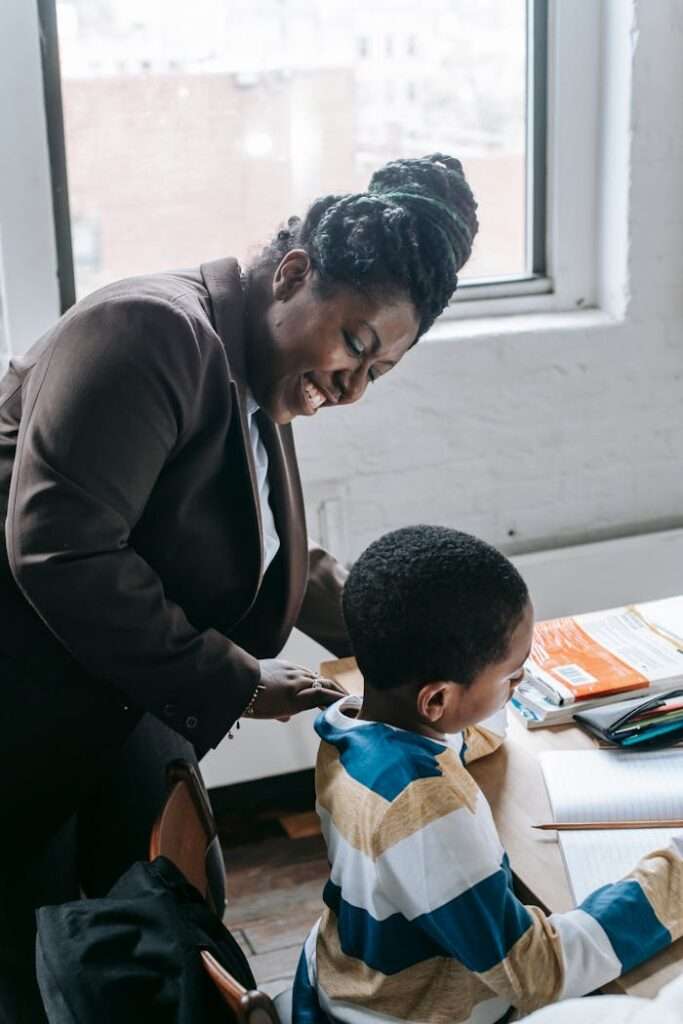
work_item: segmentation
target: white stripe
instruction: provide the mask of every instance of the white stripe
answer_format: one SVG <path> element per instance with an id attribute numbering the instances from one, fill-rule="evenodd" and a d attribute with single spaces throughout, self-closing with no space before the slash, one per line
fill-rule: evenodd
<path id="1" fill-rule="evenodd" d="M 576 909 L 560 914 L 554 914 L 549 917 L 549 921 L 556 930 L 559 936 L 564 958 L 565 975 L 563 988 L 559 998 L 564 999 L 587 994 L 619 976 L 622 968 L 606 933 L 597 920 L 583 910 Z"/>
<path id="2" fill-rule="evenodd" d="M 467 808 L 461 808 L 433 822 L 393 846 L 376 861 L 350 844 L 337 830 L 329 813 L 322 806 L 318 809 L 331 867 L 330 879 L 341 889 L 345 901 L 368 912 L 379 922 L 399 910 L 409 920 L 437 909 L 500 869 L 504 851 L 494 827 L 487 802 L 481 797 L 474 815 Z"/>
<path id="3" fill-rule="evenodd" d="M 437 909 L 465 892 L 494 873 L 500 868 L 504 850 L 494 825 L 489 806 L 483 795 L 479 794 L 474 815 L 466 808 L 461 808 L 442 817 L 395 844 L 378 859 L 377 868 L 385 895 L 409 920 Z"/>
<path id="4" fill-rule="evenodd" d="M 445 738 L 445 742 L 448 748 L 461 760 L 461 758 L 464 742 L 464 736 L 462 732 L 452 734 L 446 734 Z"/>
<path id="5" fill-rule="evenodd" d="M 304 945 L 304 950 L 309 982 L 313 988 L 317 988 L 317 965 L 316 948 L 318 935 L 320 924 L 320 917 L 312 927 L 308 935 Z"/>
<path id="6" fill-rule="evenodd" d="M 654 1001 L 661 1016 L 661 1010 L 665 1008 L 673 1010 L 680 1010 L 683 1005 L 683 974 L 678 978 L 673 980 L 661 990 Z M 680 1021 L 683 1021 L 683 1013 L 681 1013 Z"/>
<path id="7" fill-rule="evenodd" d="M 337 730 L 347 731 L 370 724 L 365 720 L 360 720 L 343 712 L 348 711 L 358 713 L 362 705 L 362 699 L 356 695 L 347 695 L 328 707 L 323 713 L 323 720 L 331 727 Z"/>
<path id="8" fill-rule="evenodd" d="M 500 997 L 495 997 L 490 999 L 482 1001 L 475 1006 L 473 1012 L 467 1020 L 467 1024 L 495 1024 L 511 1006 L 510 1001 Z"/>
<path id="9" fill-rule="evenodd" d="M 345 1024 L 368 1024 L 368 1022 L 387 1022 L 387 1024 L 405 1024 L 405 1018 L 396 1018 L 392 1016 L 378 1013 L 362 1007 L 357 1004 L 329 998 L 320 984 L 318 990 L 318 997 L 322 1010 L 336 1020 L 341 1021 Z M 474 1007 L 472 1014 L 457 1024 L 495 1024 L 508 1009 L 510 1005 L 509 1001 L 499 997 L 495 997 L 481 1002 Z"/>
<path id="10" fill-rule="evenodd" d="M 670 844 L 679 858 L 683 859 L 683 833 L 680 832 L 671 837 Z"/>
<path id="11" fill-rule="evenodd" d="M 397 1022 L 397 1024 L 406 1024 L 399 1019 L 388 1015 L 378 1013 L 362 1007 L 354 1003 L 348 1003 L 338 1000 L 330 999 L 319 983 L 317 990 L 319 1002 L 323 1011 L 335 1020 L 341 1021 L 347 1024 L 366 1024 L 370 1021 L 381 1022 Z"/>
<path id="12" fill-rule="evenodd" d="M 341 888 L 344 900 L 356 907 L 366 910 L 377 922 L 385 919 L 397 912 L 397 907 L 388 900 L 381 890 L 377 866 L 370 856 L 355 848 L 338 832 L 328 812 L 323 807 L 317 807 L 328 852 L 328 859 L 331 865 L 330 878 L 333 883 Z"/>

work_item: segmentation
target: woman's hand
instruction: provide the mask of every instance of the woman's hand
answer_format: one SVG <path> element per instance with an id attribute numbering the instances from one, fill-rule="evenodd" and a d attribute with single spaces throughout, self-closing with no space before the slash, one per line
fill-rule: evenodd
<path id="1" fill-rule="evenodd" d="M 347 691 L 333 680 L 324 679 L 311 670 L 287 661 L 272 659 L 260 660 L 261 676 L 260 685 L 265 688 L 259 692 L 249 716 L 264 719 L 276 718 L 284 720 L 297 713 L 316 707 L 326 707 L 345 696 Z"/>

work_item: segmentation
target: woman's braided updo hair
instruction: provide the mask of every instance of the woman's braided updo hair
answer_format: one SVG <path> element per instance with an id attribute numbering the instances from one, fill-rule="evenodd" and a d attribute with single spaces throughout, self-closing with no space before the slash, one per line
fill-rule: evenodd
<path id="1" fill-rule="evenodd" d="M 409 296 L 415 307 L 420 321 L 419 335 L 425 333 L 447 304 L 456 287 L 458 272 L 468 259 L 477 230 L 476 204 L 459 160 L 439 153 L 420 158 L 391 161 L 373 175 L 367 193 L 325 196 L 314 201 L 303 221 L 294 216 L 264 251 L 256 266 L 274 268 L 290 248 L 305 249 L 317 274 L 317 286 L 321 294 L 330 294 L 338 286 L 352 287 L 375 297 Z"/>

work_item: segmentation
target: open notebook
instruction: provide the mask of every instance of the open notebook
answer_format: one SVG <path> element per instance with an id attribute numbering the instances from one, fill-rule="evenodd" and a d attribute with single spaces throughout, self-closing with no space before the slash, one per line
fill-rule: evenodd
<path id="1" fill-rule="evenodd" d="M 683 819 L 683 749 L 633 753 L 612 750 L 543 752 L 539 755 L 554 821 L 602 821 Z M 633 869 L 640 857 L 651 851 L 667 845 L 672 835 L 681 829 L 654 828 L 649 829 L 565 831 L 557 833 L 574 899 L 578 903 L 598 887 L 621 878 Z"/>

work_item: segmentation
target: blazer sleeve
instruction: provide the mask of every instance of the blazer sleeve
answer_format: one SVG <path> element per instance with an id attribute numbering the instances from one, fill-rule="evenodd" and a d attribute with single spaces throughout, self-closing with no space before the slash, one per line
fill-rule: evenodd
<path id="1" fill-rule="evenodd" d="M 297 628 L 329 650 L 337 657 L 345 657 L 353 654 L 342 612 L 341 597 L 343 588 L 348 572 L 341 563 L 316 543 L 309 539 L 309 566 L 308 581 L 302 605 L 296 623 Z"/>
<path id="2" fill-rule="evenodd" d="M 134 705 L 152 713 L 192 741 L 200 752 L 216 745 L 246 705 L 260 677 L 259 662 L 216 630 L 197 631 L 179 606 L 167 598 L 161 578 L 130 544 L 130 537 L 163 467 L 191 437 L 207 374 L 217 372 L 216 351 L 183 310 L 169 300 L 112 300 L 73 311 L 58 325 L 56 337 L 26 379 L 22 419 L 9 498 L 6 533 L 9 564 L 21 591 L 59 641 L 91 675 L 111 682 Z"/>

